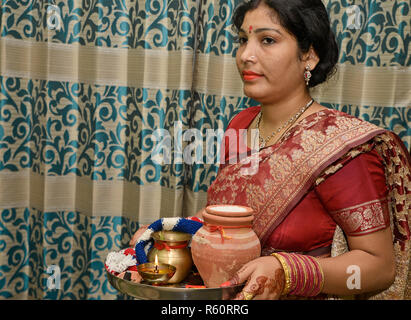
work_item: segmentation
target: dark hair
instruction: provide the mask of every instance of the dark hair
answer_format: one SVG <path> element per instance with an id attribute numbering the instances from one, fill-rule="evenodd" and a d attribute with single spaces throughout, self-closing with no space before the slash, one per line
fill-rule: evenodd
<path id="1" fill-rule="evenodd" d="M 296 38 L 301 53 L 307 53 L 312 45 L 320 60 L 315 69 L 311 71 L 312 76 L 308 87 L 313 87 L 325 81 L 335 72 L 339 54 L 338 48 L 334 34 L 330 27 L 330 23 L 327 12 L 321 0 L 252 0 L 241 3 L 236 9 L 232 20 L 237 31 L 241 28 L 244 18 L 247 12 L 258 7 L 260 3 L 264 3 L 274 10 L 278 18 L 281 25 Z"/>

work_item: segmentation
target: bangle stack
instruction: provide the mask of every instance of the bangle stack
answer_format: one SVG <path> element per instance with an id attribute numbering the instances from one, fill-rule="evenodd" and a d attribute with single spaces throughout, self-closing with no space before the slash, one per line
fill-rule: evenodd
<path id="1" fill-rule="evenodd" d="M 285 280 L 285 284 L 282 295 L 291 295 L 309 297 L 317 296 L 322 291 L 324 283 L 324 275 L 321 266 L 316 258 L 306 255 L 291 253 L 280 252 L 278 253 L 273 253 L 272 256 L 275 256 L 281 264 L 284 270 Z"/>

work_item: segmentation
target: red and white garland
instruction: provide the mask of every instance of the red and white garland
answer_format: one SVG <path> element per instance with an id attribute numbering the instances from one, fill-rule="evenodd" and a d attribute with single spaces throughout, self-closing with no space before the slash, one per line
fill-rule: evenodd
<path id="1" fill-rule="evenodd" d="M 136 267 L 137 262 L 134 249 L 128 248 L 118 251 L 120 252 L 111 252 L 106 256 L 105 266 L 108 272 L 117 276 L 119 274 L 127 270 L 137 270 Z"/>

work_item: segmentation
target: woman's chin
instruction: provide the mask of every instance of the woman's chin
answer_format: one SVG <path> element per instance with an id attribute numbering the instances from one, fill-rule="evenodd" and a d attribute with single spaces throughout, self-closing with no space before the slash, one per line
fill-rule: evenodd
<path id="1" fill-rule="evenodd" d="M 245 85 L 243 91 L 246 96 L 252 99 L 257 101 L 261 101 L 262 98 L 263 100 L 265 95 L 260 92 L 259 91 L 248 88 Z"/>

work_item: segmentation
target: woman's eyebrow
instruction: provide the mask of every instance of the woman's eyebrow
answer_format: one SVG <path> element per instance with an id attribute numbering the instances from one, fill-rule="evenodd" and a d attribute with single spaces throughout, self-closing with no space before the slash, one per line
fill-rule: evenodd
<path id="1" fill-rule="evenodd" d="M 273 28 L 271 28 L 265 27 L 267 28 L 262 28 L 254 29 L 253 31 L 254 33 L 258 33 L 266 31 L 273 31 L 279 33 L 281 35 L 282 35 L 281 31 L 277 29 Z M 246 33 L 248 32 L 244 31 L 241 27 L 239 31 L 239 32 Z"/>

